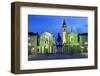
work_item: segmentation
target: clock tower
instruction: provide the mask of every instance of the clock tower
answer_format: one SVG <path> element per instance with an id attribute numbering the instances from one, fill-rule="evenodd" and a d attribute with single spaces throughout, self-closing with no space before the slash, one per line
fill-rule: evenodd
<path id="1" fill-rule="evenodd" d="M 64 19 L 62 27 L 62 45 L 66 45 L 67 43 L 67 28 L 66 24 L 65 19 Z"/>

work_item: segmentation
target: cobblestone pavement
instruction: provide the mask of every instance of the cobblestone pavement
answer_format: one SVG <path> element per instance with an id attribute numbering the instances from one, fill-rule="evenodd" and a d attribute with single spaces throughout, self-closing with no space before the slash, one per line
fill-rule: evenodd
<path id="1" fill-rule="evenodd" d="M 87 53 L 79 53 L 75 54 L 53 54 L 39 55 L 29 55 L 28 58 L 29 61 L 34 60 L 52 60 L 55 59 L 53 60 L 58 59 L 77 59 L 84 58 L 88 58 L 88 57 Z"/>

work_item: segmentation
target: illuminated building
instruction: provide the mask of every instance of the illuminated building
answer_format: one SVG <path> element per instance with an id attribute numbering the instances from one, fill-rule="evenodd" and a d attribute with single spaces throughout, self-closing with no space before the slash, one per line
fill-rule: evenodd
<path id="1" fill-rule="evenodd" d="M 38 34 L 37 33 L 29 32 L 28 35 L 28 52 L 29 54 L 33 54 L 36 55 L 37 54 L 38 42 Z"/>
<path id="2" fill-rule="evenodd" d="M 84 46 L 87 45 L 88 41 L 88 34 L 86 33 L 81 33 L 80 35 L 79 33 L 79 38 L 80 46 Z"/>
<path id="3" fill-rule="evenodd" d="M 76 53 L 80 52 L 80 48 L 78 40 L 78 34 L 74 32 L 71 31 L 68 35 L 68 41 L 69 51 L 72 55 L 72 53 Z"/>
<path id="4" fill-rule="evenodd" d="M 84 52 L 87 52 L 88 48 L 88 33 L 82 33 L 78 35 L 79 38 L 80 48 L 83 49 Z"/>
<path id="5" fill-rule="evenodd" d="M 52 34 L 48 32 L 45 32 L 41 34 L 39 40 L 39 53 L 41 54 L 45 54 L 52 53 L 56 50 L 54 50 L 55 44 L 55 39 Z"/>
<path id="6" fill-rule="evenodd" d="M 68 44 L 71 46 L 79 45 L 78 38 L 78 34 L 74 32 L 70 32 L 68 35 Z"/>
<path id="7" fill-rule="evenodd" d="M 67 31 L 67 27 L 64 19 L 62 27 L 62 45 L 66 45 L 67 43 L 67 33 L 66 33 Z"/>
<path id="8" fill-rule="evenodd" d="M 42 54 L 48 54 L 61 53 L 59 54 L 64 53 L 71 53 L 69 52 L 77 53 L 81 51 L 82 53 L 84 50 L 87 51 L 88 43 L 88 37 L 87 33 L 83 33 L 79 34 L 71 30 L 71 32 L 67 32 L 68 29 L 66 23 L 64 19 L 61 29 L 62 27 L 62 38 L 60 35 L 61 33 L 58 32 L 58 36 L 59 37 L 54 37 L 50 32 L 44 32 L 38 35 L 39 34 L 30 32 L 28 34 L 28 53 L 31 54 L 35 55 Z M 56 40 L 55 38 L 56 38 L 58 39 Z"/>

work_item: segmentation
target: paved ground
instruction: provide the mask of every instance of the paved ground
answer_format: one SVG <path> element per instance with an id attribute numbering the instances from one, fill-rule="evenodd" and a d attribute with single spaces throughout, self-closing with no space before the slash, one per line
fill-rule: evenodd
<path id="1" fill-rule="evenodd" d="M 55 54 L 41 55 L 30 55 L 28 56 L 28 60 L 31 60 L 29 61 L 34 60 L 47 60 L 60 59 L 73 59 L 86 58 L 88 57 L 87 53 L 81 53 L 83 54 L 79 53 L 77 54 Z"/>

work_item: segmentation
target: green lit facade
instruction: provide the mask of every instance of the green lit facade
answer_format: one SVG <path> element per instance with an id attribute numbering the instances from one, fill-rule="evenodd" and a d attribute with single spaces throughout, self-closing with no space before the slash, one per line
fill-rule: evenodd
<path id="1" fill-rule="evenodd" d="M 78 34 L 74 32 L 70 32 L 68 35 L 68 45 L 73 46 L 79 46 L 78 38 Z"/>
<path id="2" fill-rule="evenodd" d="M 80 49 L 79 46 L 80 48 L 79 44 L 80 46 L 78 39 L 78 34 L 76 32 L 72 32 L 72 30 L 68 35 L 68 45 L 67 43 L 69 50 L 69 52 L 72 53 L 76 53 L 80 52 Z"/>
<path id="3" fill-rule="evenodd" d="M 55 43 L 55 39 L 52 34 L 48 32 L 45 32 L 41 34 L 39 40 L 39 53 L 44 54 L 53 53 L 54 52 L 54 48 L 53 48 L 56 44 Z"/>

